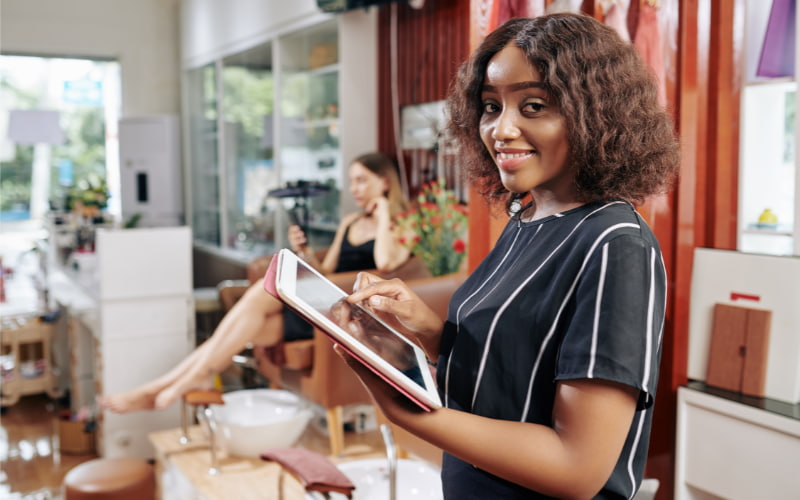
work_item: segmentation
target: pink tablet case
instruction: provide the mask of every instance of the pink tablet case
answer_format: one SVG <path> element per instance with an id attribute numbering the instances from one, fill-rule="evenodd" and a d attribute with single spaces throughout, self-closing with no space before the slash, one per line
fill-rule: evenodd
<path id="1" fill-rule="evenodd" d="M 281 300 L 278 294 L 276 285 L 278 262 L 278 258 L 279 254 L 274 254 L 267 269 L 263 283 L 263 288 L 271 295 L 280 300 Z"/>
<path id="2" fill-rule="evenodd" d="M 333 342 L 337 344 L 352 356 L 412 401 L 418 406 L 425 411 L 431 411 L 430 407 L 408 391 L 367 362 L 363 358 L 341 343 L 331 334 L 321 326 L 316 324 L 312 319 L 302 312 L 284 302 L 278 293 L 276 281 L 277 280 L 278 254 L 275 254 L 272 258 L 264 277 L 263 286 L 264 290 L 283 302 L 285 306 L 291 309 L 309 322 L 320 328 Z"/>

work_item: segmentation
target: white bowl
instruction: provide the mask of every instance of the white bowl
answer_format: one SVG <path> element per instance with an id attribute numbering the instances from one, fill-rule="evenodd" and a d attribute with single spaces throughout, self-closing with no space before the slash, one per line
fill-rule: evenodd
<path id="1" fill-rule="evenodd" d="M 439 469 L 424 462 L 408 459 L 399 459 L 397 466 L 397 500 L 442 500 L 443 494 Z M 353 500 L 390 500 L 389 490 L 388 463 L 386 459 L 365 459 L 338 464 L 337 466 L 354 484 Z M 317 500 L 325 498 L 315 492 L 306 496 L 307 500 Z M 346 496 L 334 493 L 330 495 L 331 500 L 345 500 Z"/>
<path id="2" fill-rule="evenodd" d="M 274 448 L 284 448 L 293 446 L 303 433 L 314 413 L 302 399 L 288 391 L 268 389 L 252 389 L 231 392 L 223 394 L 224 405 L 212 405 L 215 418 L 218 425 L 217 435 L 222 445 L 230 455 L 245 457 L 258 457 L 261 453 Z"/>

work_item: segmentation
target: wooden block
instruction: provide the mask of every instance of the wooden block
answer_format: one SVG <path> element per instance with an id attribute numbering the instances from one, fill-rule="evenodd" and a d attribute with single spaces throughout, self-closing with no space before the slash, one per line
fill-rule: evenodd
<path id="1" fill-rule="evenodd" d="M 712 326 L 712 333 L 707 370 L 706 383 L 712 386 L 736 392 L 741 391 L 741 376 L 744 364 L 744 350 L 746 330 L 746 312 L 745 308 L 720 304 L 715 304 Z"/>
<path id="2" fill-rule="evenodd" d="M 768 310 L 754 309 L 748 309 L 747 314 L 745 356 L 742 377 L 742 386 L 741 390 L 743 394 L 760 397 L 765 397 L 765 391 L 769 343 L 772 312 Z"/>
<path id="3" fill-rule="evenodd" d="M 715 304 L 706 381 L 709 385 L 753 396 L 764 397 L 768 357 L 769 337 L 771 322 L 771 311 L 723 304 Z"/>

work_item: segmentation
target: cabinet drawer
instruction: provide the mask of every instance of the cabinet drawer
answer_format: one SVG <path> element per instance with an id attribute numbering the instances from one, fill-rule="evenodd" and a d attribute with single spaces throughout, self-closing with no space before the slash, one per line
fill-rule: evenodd
<path id="1" fill-rule="evenodd" d="M 787 498 L 787 492 L 800 492 L 800 422 L 711 396 L 694 393 L 682 388 L 679 406 L 679 424 L 678 475 L 683 474 L 686 485 L 732 500 L 759 500 L 767 498 Z"/>
<path id="2" fill-rule="evenodd" d="M 102 330 L 104 339 L 156 336 L 160 336 L 166 333 L 187 332 L 190 322 L 190 310 L 191 300 L 183 296 L 179 297 L 162 297 L 151 299 L 139 299 L 105 303 L 102 313 Z"/>

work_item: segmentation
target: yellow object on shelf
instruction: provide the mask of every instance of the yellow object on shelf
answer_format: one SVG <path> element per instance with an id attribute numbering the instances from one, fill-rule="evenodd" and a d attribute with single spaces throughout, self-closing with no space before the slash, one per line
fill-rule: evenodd
<path id="1" fill-rule="evenodd" d="M 778 217 L 771 209 L 767 208 L 759 215 L 758 220 L 759 225 L 769 226 L 773 226 L 778 224 Z"/>

